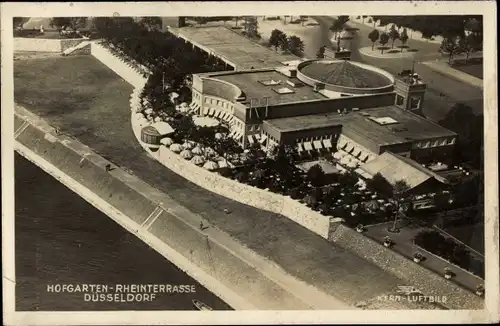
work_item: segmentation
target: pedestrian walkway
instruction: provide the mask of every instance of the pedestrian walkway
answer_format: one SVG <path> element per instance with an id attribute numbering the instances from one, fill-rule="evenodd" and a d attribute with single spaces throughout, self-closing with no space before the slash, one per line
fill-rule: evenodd
<path id="1" fill-rule="evenodd" d="M 421 63 L 426 65 L 437 72 L 441 73 L 463 82 L 478 88 L 483 88 L 483 80 L 453 68 L 449 66 L 447 62 L 438 60 L 433 61 L 428 61 Z"/>
<path id="2" fill-rule="evenodd" d="M 414 253 L 419 252 L 425 256 L 425 260 L 418 263 L 428 269 L 440 275 L 444 275 L 444 268 L 449 267 L 455 275 L 450 281 L 455 283 L 471 291 L 475 292 L 477 285 L 484 285 L 484 280 L 470 273 L 465 271 L 438 257 L 424 252 L 414 245 L 412 239 L 419 233 L 426 230 L 434 230 L 434 229 L 418 227 L 409 224 L 403 220 L 400 224 L 400 232 L 396 233 L 389 232 L 388 228 L 392 227 L 392 222 L 374 225 L 366 227 L 365 235 L 382 244 L 387 235 L 393 240 L 395 244 L 392 249 L 402 255 L 412 260 Z"/>

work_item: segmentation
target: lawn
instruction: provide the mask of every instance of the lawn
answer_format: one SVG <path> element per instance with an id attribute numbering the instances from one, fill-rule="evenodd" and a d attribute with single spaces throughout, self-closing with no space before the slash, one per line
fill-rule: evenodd
<path id="1" fill-rule="evenodd" d="M 471 63 L 467 64 L 456 64 L 451 67 L 455 69 L 456 69 L 473 76 L 480 79 L 483 79 L 483 64 L 481 63 Z"/>
<path id="2" fill-rule="evenodd" d="M 62 57 L 56 57 L 31 60 L 23 60 L 15 61 L 14 70 L 14 96 L 17 103 L 31 110 L 42 117 L 47 118 L 53 124 L 58 126 L 63 132 L 67 132 L 76 136 L 83 134 L 97 132 L 88 121 L 97 117 L 100 120 L 112 120 L 118 112 L 123 112 L 122 106 L 128 106 L 128 100 L 132 91 L 132 87 L 101 63 L 90 56 L 80 56 Z M 68 114 L 73 118 L 68 120 Z"/>
<path id="3" fill-rule="evenodd" d="M 472 248 L 478 251 L 479 253 L 484 254 L 484 224 L 480 223 L 473 226 L 468 225 L 464 226 L 448 227 L 444 230 L 460 241 L 461 241 Z"/>

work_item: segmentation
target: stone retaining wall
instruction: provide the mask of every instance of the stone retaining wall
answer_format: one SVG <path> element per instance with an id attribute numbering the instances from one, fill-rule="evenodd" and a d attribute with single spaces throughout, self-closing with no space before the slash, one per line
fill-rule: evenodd
<path id="1" fill-rule="evenodd" d="M 234 181 L 195 165 L 163 146 L 156 152 L 152 152 L 142 141 L 141 145 L 156 159 L 166 167 L 190 181 L 210 191 L 239 202 L 248 205 L 264 210 L 280 214 L 288 218 L 327 239 L 329 236 L 342 221 L 332 217 L 322 215 L 293 199 L 277 194 Z M 139 142 L 141 128 L 136 122 L 133 123 L 134 132 Z"/>
<path id="2" fill-rule="evenodd" d="M 14 52 L 52 52 L 61 53 L 65 50 L 71 47 L 75 46 L 86 39 L 54 39 L 32 38 L 25 38 L 15 37 L 14 40 Z"/>
<path id="3" fill-rule="evenodd" d="M 452 309 L 484 309 L 484 300 L 476 295 L 432 272 L 373 240 L 347 227 L 340 225 L 332 234 L 330 240 L 336 244 L 350 251 L 376 265 L 388 272 L 404 280 L 409 283 L 403 285 L 413 286 L 427 295 L 446 296 L 448 301 L 442 305 Z"/>
<path id="4" fill-rule="evenodd" d="M 272 309 L 295 310 L 312 309 L 300 298 L 290 293 L 288 289 L 276 283 L 252 265 L 234 253 L 228 248 L 207 236 L 196 227 L 189 225 L 181 216 L 192 213 L 173 201 L 165 198 L 160 206 L 163 211 L 147 231 L 140 226 L 160 204 L 142 195 L 147 193 L 149 197 L 155 198 L 162 195 L 155 194 L 155 190 L 146 184 L 132 177 L 106 172 L 105 167 L 106 161 L 93 153 L 89 155 L 90 149 L 74 140 L 69 140 L 52 135 L 38 125 L 31 123 L 16 139 L 17 143 L 28 149 L 51 164 L 72 179 L 85 187 L 122 213 L 121 224 L 135 223 L 136 227 L 127 231 L 146 235 L 148 245 L 154 239 L 158 239 L 172 248 L 195 265 L 197 269 L 189 268 L 182 268 L 175 257 L 167 257 L 175 264 L 229 304 L 234 305 L 230 295 L 213 282 L 208 284 L 200 280 L 200 270 L 210 275 L 225 288 L 229 289 L 243 298 L 248 304 L 233 307 L 240 309 L 252 309 L 267 310 Z M 25 121 L 30 121 L 25 117 L 16 116 L 17 128 Z M 78 193 L 79 189 L 71 189 Z M 110 218 L 117 219 L 116 215 Z"/>

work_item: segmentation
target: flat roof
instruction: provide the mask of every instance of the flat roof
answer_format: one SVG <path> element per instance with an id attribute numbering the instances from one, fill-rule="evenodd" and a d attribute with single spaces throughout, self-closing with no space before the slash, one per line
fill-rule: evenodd
<path id="1" fill-rule="evenodd" d="M 257 43 L 243 36 L 237 32 L 223 26 L 211 26 L 209 27 L 186 27 L 176 28 L 168 27 L 175 34 L 176 34 L 210 49 L 214 54 L 235 64 L 237 70 L 249 69 L 253 66 L 255 69 L 282 66 L 282 62 L 298 60 L 299 58 L 293 55 L 280 54 Z"/>
<path id="2" fill-rule="evenodd" d="M 357 142 L 361 145 L 371 148 L 375 145 L 385 145 L 403 143 L 418 140 L 422 140 L 441 137 L 447 137 L 456 136 L 456 133 L 448 130 L 431 121 L 417 115 L 393 106 L 370 108 L 352 112 L 342 115 L 338 113 L 332 113 L 266 120 L 265 122 L 281 132 L 288 132 L 298 130 L 303 130 L 320 128 L 338 125 L 342 125 L 342 134 Z M 386 125 L 382 125 L 370 119 L 370 117 L 380 118 L 387 117 L 396 120 L 397 123 Z"/>
<path id="3" fill-rule="evenodd" d="M 245 94 L 248 101 L 250 98 L 261 99 L 265 97 L 269 97 L 269 105 L 312 100 L 325 100 L 329 98 L 315 91 L 311 86 L 304 84 L 298 87 L 295 87 L 288 84 L 286 81 L 297 82 L 297 79 L 288 77 L 278 71 L 270 70 L 234 72 L 219 74 L 206 74 L 205 76 L 225 81 L 235 85 L 241 89 Z M 261 82 L 271 81 L 278 82 L 280 84 L 266 85 Z M 293 93 L 279 92 L 283 87 L 293 91 Z"/>

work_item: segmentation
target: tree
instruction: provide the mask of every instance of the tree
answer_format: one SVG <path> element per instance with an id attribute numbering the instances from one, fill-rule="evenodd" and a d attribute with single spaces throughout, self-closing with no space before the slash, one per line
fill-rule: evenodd
<path id="1" fill-rule="evenodd" d="M 342 31 L 344 29 L 345 25 L 349 20 L 349 16 L 338 16 L 338 18 L 334 21 L 330 27 L 330 32 L 331 30 L 334 34 L 334 38 L 337 39 L 338 33 Z"/>
<path id="2" fill-rule="evenodd" d="M 371 40 L 372 44 L 372 51 L 374 50 L 374 46 L 377 41 L 379 38 L 380 34 L 378 30 L 377 29 L 373 29 L 372 32 L 369 33 L 368 38 Z"/>
<path id="3" fill-rule="evenodd" d="M 248 179 L 248 174 L 242 171 L 243 172 L 238 172 L 235 176 L 235 178 L 238 182 L 243 183 L 245 183 Z"/>
<path id="4" fill-rule="evenodd" d="M 299 18 L 301 22 L 301 24 L 303 27 L 306 20 L 307 20 L 307 16 L 300 15 Z"/>
<path id="5" fill-rule="evenodd" d="M 407 192 L 410 188 L 408 184 L 404 181 L 403 180 L 399 180 L 394 183 L 393 188 L 393 196 L 392 200 L 396 205 L 395 209 L 394 222 L 392 228 L 393 232 L 394 231 L 396 230 L 396 226 L 399 215 L 403 212 L 404 208 L 401 204 L 402 204 L 404 199 L 406 199 L 406 194 Z"/>
<path id="6" fill-rule="evenodd" d="M 322 168 L 319 164 L 314 164 L 316 165 L 311 166 L 308 171 L 307 174 L 307 178 L 308 180 L 313 186 L 318 187 L 323 185 L 325 180 L 325 174 Z"/>
<path id="7" fill-rule="evenodd" d="M 76 31 L 77 30 L 85 27 L 87 23 L 88 18 L 86 17 L 54 17 L 50 19 L 49 25 L 52 27 L 58 27 L 56 28 L 61 29 L 64 27 L 69 27 L 72 29 Z"/>
<path id="8" fill-rule="evenodd" d="M 304 44 L 302 40 L 298 37 L 294 35 L 295 36 L 290 36 L 288 39 L 288 48 L 290 52 L 298 56 L 299 56 L 303 53 L 304 49 Z"/>
<path id="9" fill-rule="evenodd" d="M 175 118 L 172 122 L 172 126 L 174 127 L 175 131 L 175 132 L 181 140 L 185 140 L 191 138 L 194 133 L 197 129 L 196 126 L 193 121 L 191 116 L 186 115 L 182 115 L 176 119 Z"/>
<path id="10" fill-rule="evenodd" d="M 245 31 L 247 36 L 251 38 L 259 38 L 260 36 L 260 34 L 258 32 L 258 22 L 256 17 L 251 16 L 245 18 Z"/>
<path id="11" fill-rule="evenodd" d="M 448 112 L 444 118 L 438 122 L 439 124 L 444 127 L 457 133 L 458 135 L 457 143 L 455 146 L 455 160 L 461 162 L 468 162 L 475 167 L 480 168 L 482 160 L 482 151 L 484 132 L 483 134 L 484 126 L 483 117 L 480 115 L 476 115 L 471 107 L 463 103 L 456 103 Z"/>
<path id="12" fill-rule="evenodd" d="M 13 23 L 14 31 L 17 28 L 22 28 L 25 23 L 28 22 L 30 18 L 22 17 L 13 17 Z"/>
<path id="13" fill-rule="evenodd" d="M 283 31 L 276 29 L 274 29 L 271 33 L 271 35 L 269 39 L 269 45 L 275 48 L 276 52 L 281 45 L 284 38 L 286 41 L 286 35 Z"/>
<path id="14" fill-rule="evenodd" d="M 367 180 L 367 186 L 371 191 L 380 193 L 388 197 L 392 196 L 393 190 L 393 186 L 388 182 L 386 178 L 381 175 L 380 173 L 376 173 L 373 177 L 372 179 Z"/>
<path id="15" fill-rule="evenodd" d="M 392 40 L 391 48 L 394 48 L 394 44 L 397 39 L 399 39 L 400 36 L 399 33 L 394 24 L 393 24 L 388 34 L 390 39 Z"/>
<path id="16" fill-rule="evenodd" d="M 407 42 L 409 38 L 406 28 L 404 28 L 399 37 L 400 40 L 402 45 L 401 48 L 401 52 L 403 52 L 403 49 Z"/>
<path id="17" fill-rule="evenodd" d="M 449 210 L 451 202 L 450 201 L 451 199 L 449 194 L 443 193 L 438 193 L 440 194 L 436 194 L 433 198 L 432 201 L 435 207 L 436 211 L 441 212 L 443 212 L 443 215 L 446 215 L 446 211 Z"/>
<path id="18" fill-rule="evenodd" d="M 461 47 L 466 56 L 465 63 L 467 63 L 470 55 L 472 53 L 478 51 L 482 49 L 482 37 L 479 35 L 475 33 L 470 33 L 470 34 L 461 39 Z"/>
<path id="19" fill-rule="evenodd" d="M 162 21 L 160 17 L 143 17 L 140 22 L 143 26 L 144 26 L 150 31 L 156 30 L 160 30 L 162 26 Z"/>
<path id="20" fill-rule="evenodd" d="M 451 64 L 454 56 L 463 53 L 464 49 L 459 37 L 455 36 L 450 36 L 445 38 L 444 38 L 441 44 L 440 48 L 440 52 L 444 54 L 449 56 L 449 62 L 447 63 Z"/>
<path id="21" fill-rule="evenodd" d="M 325 57 L 325 52 L 326 48 L 325 46 L 321 46 L 318 50 L 318 52 L 316 54 L 317 59 L 324 59 Z"/>
<path id="22" fill-rule="evenodd" d="M 383 54 L 384 48 L 387 43 L 388 43 L 389 39 L 389 38 L 388 34 L 384 32 L 380 36 L 379 43 L 380 43 L 382 47 L 381 49 L 381 53 Z"/>

